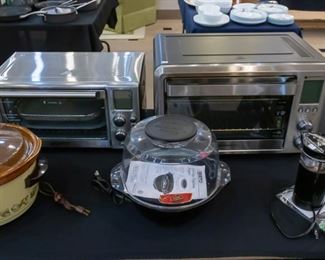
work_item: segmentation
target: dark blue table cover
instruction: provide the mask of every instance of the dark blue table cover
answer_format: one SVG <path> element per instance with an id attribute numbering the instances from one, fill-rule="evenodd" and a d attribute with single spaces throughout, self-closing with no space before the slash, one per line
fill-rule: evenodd
<path id="1" fill-rule="evenodd" d="M 202 26 L 197 24 L 193 21 L 193 17 L 197 14 L 195 7 L 189 5 L 184 2 L 184 0 L 178 0 L 179 5 L 182 18 L 183 25 L 186 33 L 209 33 L 214 32 L 223 33 L 227 32 L 231 33 L 238 32 L 293 32 L 302 37 L 302 32 L 300 28 L 295 24 L 287 26 L 279 26 L 273 25 L 267 22 L 262 24 L 256 25 L 245 25 L 236 23 L 231 21 L 227 24 L 223 26 L 217 27 L 210 27 Z"/>

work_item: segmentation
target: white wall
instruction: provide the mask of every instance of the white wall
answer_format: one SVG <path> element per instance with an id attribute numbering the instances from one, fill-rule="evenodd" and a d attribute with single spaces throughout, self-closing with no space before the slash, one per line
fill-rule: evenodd
<path id="1" fill-rule="evenodd" d="M 173 9 L 177 10 L 179 8 L 178 5 L 177 0 L 156 0 L 157 2 L 157 9 L 164 10 L 175 10 Z"/>

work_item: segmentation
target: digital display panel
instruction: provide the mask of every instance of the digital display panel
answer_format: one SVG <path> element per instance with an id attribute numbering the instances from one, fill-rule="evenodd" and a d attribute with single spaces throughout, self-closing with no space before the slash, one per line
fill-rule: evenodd
<path id="1" fill-rule="evenodd" d="M 115 109 L 132 109 L 132 92 L 128 90 L 114 90 L 113 93 L 114 101 L 114 105 Z"/>
<path id="2" fill-rule="evenodd" d="M 304 83 L 301 98 L 300 103 L 318 103 L 321 95 L 324 82 L 323 80 L 306 80 Z"/>

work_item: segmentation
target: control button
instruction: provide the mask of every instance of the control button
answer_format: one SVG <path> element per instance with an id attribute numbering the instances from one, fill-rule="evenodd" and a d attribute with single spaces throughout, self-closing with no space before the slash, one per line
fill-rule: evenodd
<path id="1" fill-rule="evenodd" d="M 313 127 L 312 123 L 306 120 L 304 120 L 300 121 L 297 125 L 297 129 L 301 131 L 308 131 L 308 132 L 312 131 Z"/>
<path id="2" fill-rule="evenodd" d="M 312 112 L 315 112 L 313 113 L 318 112 L 318 108 L 317 107 L 313 107 L 315 108 L 312 108 Z"/>
<path id="3" fill-rule="evenodd" d="M 122 115 L 116 115 L 113 119 L 114 124 L 119 127 L 123 126 L 126 122 L 126 120 L 124 116 Z"/>
<path id="4" fill-rule="evenodd" d="M 119 141 L 122 141 L 120 142 L 124 141 L 127 135 L 126 131 L 122 129 L 118 129 L 120 130 L 117 130 L 115 134 L 115 138 Z"/>
<path id="5" fill-rule="evenodd" d="M 309 113 L 310 112 L 310 108 L 305 108 L 305 113 Z"/>
<path id="6" fill-rule="evenodd" d="M 137 120 L 136 116 L 132 115 L 130 118 L 130 122 L 133 123 L 135 123 Z"/>
<path id="7" fill-rule="evenodd" d="M 303 108 L 299 108 L 298 111 L 300 113 L 304 112 L 303 111 Z"/>

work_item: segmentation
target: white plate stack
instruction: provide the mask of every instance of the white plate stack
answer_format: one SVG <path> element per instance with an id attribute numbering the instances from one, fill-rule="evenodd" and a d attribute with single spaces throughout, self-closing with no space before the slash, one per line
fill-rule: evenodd
<path id="1" fill-rule="evenodd" d="M 255 9 L 256 8 L 256 4 L 252 3 L 241 3 L 233 5 L 234 6 L 231 8 L 235 9 L 244 10 L 248 10 Z"/>
<path id="2" fill-rule="evenodd" d="M 260 4 L 256 5 L 252 3 L 241 3 L 233 6 L 233 8 L 230 14 L 230 19 L 235 22 L 242 24 L 259 24 L 264 23 L 267 19 L 269 23 L 276 25 L 283 26 L 290 25 L 294 23 L 294 17 L 288 14 L 288 9 L 286 6 L 278 4 Z"/>
<path id="3" fill-rule="evenodd" d="M 232 21 L 243 24 L 259 24 L 264 23 L 267 19 L 267 15 L 265 12 L 255 9 L 246 9 L 248 10 L 242 9 L 233 9 L 230 14 L 230 17 Z"/>
<path id="4" fill-rule="evenodd" d="M 278 4 L 261 4 L 257 6 L 257 9 L 266 12 L 268 15 L 273 14 L 277 14 L 288 13 L 288 8 L 286 6 Z"/>
<path id="5" fill-rule="evenodd" d="M 277 14 L 279 13 L 274 13 L 276 14 L 270 14 L 268 17 L 268 22 L 275 25 L 285 26 L 290 25 L 294 23 L 294 16 L 289 14 L 283 13 Z"/>

